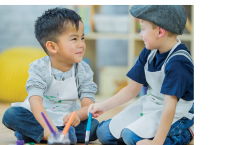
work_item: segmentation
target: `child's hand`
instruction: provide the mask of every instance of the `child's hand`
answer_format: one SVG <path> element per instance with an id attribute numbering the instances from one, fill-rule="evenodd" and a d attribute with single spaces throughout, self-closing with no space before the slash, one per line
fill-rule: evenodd
<path id="1" fill-rule="evenodd" d="M 90 105 L 89 104 L 88 112 L 91 111 L 89 112 L 93 114 L 91 115 L 95 118 L 104 113 L 105 111 L 104 107 L 103 107 L 102 103 L 95 103 Z"/>
<path id="2" fill-rule="evenodd" d="M 50 136 L 51 130 L 50 132 L 49 128 L 44 128 L 44 138 L 43 136 L 42 140 L 48 140 Z"/>
<path id="3" fill-rule="evenodd" d="M 80 124 L 80 119 L 76 113 L 75 116 L 72 122 L 71 126 L 76 127 Z M 70 113 L 66 115 L 63 120 L 64 121 L 63 126 L 65 126 L 69 119 L 72 113 Z"/>
<path id="4" fill-rule="evenodd" d="M 42 140 L 48 140 L 50 136 L 51 132 L 49 128 L 47 127 L 45 127 L 44 130 L 44 138 L 43 136 Z M 57 132 L 58 132 L 58 128 L 53 124 L 51 124 L 52 128 Z"/>
<path id="5" fill-rule="evenodd" d="M 158 143 L 153 140 L 144 139 L 139 141 L 135 144 L 138 145 L 160 145 Z"/>

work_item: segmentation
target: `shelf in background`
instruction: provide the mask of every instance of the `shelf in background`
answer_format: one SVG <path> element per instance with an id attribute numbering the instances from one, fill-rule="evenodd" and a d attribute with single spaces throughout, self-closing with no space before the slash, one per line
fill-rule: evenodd
<path id="1" fill-rule="evenodd" d="M 103 39 L 127 39 L 129 38 L 129 34 L 127 33 L 105 33 L 91 32 L 93 33 L 89 33 L 85 35 L 85 39 L 88 40 Z"/>
<path id="2" fill-rule="evenodd" d="M 181 34 L 183 35 L 179 35 L 178 38 L 183 41 L 191 41 L 192 39 L 192 35 L 190 34 Z M 142 39 L 139 35 L 139 33 L 135 33 L 133 36 L 135 40 L 142 40 Z"/>
<path id="3" fill-rule="evenodd" d="M 93 33 L 86 34 L 85 37 L 86 40 L 104 39 L 125 39 L 125 40 L 129 38 L 131 35 L 127 33 L 103 33 L 91 32 Z M 190 34 L 185 34 L 177 36 L 183 41 L 192 41 L 192 35 Z M 142 40 L 142 39 L 139 35 L 139 33 L 135 33 L 131 36 L 135 39 L 133 40 Z"/>

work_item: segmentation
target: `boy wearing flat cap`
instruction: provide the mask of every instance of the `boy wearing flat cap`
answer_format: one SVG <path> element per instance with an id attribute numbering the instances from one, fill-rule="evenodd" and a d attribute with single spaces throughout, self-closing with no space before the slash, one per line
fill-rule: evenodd
<path id="1" fill-rule="evenodd" d="M 194 68 L 192 59 L 187 48 L 180 40 L 177 36 L 183 33 L 187 19 L 186 12 L 183 6 L 179 5 L 151 5 L 141 6 L 135 5 L 130 10 L 131 15 L 140 20 L 141 30 L 140 35 L 143 39 L 145 46 L 140 55 L 138 60 L 131 70 L 128 72 L 127 76 L 132 79 L 131 83 L 119 92 L 109 99 L 101 103 L 90 104 L 89 109 L 95 118 L 107 111 L 128 101 L 137 96 L 143 86 L 148 87 L 147 94 L 141 97 L 134 103 L 125 108 L 124 110 L 111 119 L 100 123 L 97 129 L 97 137 L 102 144 L 115 145 L 121 143 L 129 145 L 160 145 L 187 144 L 193 139 L 194 109 Z"/>

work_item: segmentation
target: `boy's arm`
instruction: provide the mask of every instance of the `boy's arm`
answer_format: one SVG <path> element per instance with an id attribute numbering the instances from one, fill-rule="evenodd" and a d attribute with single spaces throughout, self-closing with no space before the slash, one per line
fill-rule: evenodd
<path id="1" fill-rule="evenodd" d="M 136 143 L 136 145 L 162 145 L 165 141 L 169 131 L 172 124 L 173 119 L 175 114 L 176 107 L 178 99 L 176 96 L 166 95 L 165 94 L 164 105 L 163 110 L 160 122 L 157 132 L 153 140 L 149 140 L 147 139 L 141 140 Z"/>
<path id="2" fill-rule="evenodd" d="M 76 113 L 71 125 L 74 127 L 77 127 L 80 123 L 82 121 L 88 119 L 88 109 L 89 105 L 94 103 L 95 102 L 91 99 L 86 97 L 82 99 L 81 102 L 81 108 L 77 111 L 76 112 Z M 63 125 L 64 127 L 65 123 L 66 125 L 72 113 L 70 113 L 66 115 L 63 120 L 64 121 Z"/>
<path id="3" fill-rule="evenodd" d="M 77 112 L 76 110 L 76 115 L 79 117 L 80 121 L 86 120 L 88 117 L 88 109 L 89 105 L 94 103 L 94 101 L 89 98 L 85 97 L 87 98 L 83 98 L 81 101 L 81 106 L 82 106 Z"/>
<path id="4" fill-rule="evenodd" d="M 105 111 L 107 111 L 118 106 L 123 104 L 134 98 L 138 95 L 141 90 L 143 86 L 143 85 L 135 81 L 131 80 L 131 82 L 129 84 L 116 94 L 114 96 L 107 100 L 102 103 L 104 105 Z"/>
<path id="5" fill-rule="evenodd" d="M 51 125 L 55 131 L 58 131 L 57 127 L 54 125 L 48 116 L 43 105 L 43 99 L 39 96 L 31 96 L 29 99 L 31 110 L 33 114 L 36 119 L 44 129 L 44 137 L 46 138 L 42 138 L 47 140 L 49 136 L 50 132 L 49 128 L 48 127 L 41 114 L 41 112 L 43 112 L 47 118 Z"/>
<path id="6" fill-rule="evenodd" d="M 44 57 L 42 58 L 37 60 L 33 62 L 29 65 L 30 67 L 29 72 L 28 70 L 29 76 L 29 77 L 25 86 L 27 91 L 28 95 L 26 99 L 28 99 L 30 103 L 31 110 L 35 118 L 44 129 L 44 135 L 43 140 L 45 139 L 46 141 L 49 137 L 50 133 L 50 131 L 48 127 L 41 114 L 42 110 L 56 132 L 57 131 L 58 131 L 57 127 L 54 125 L 48 116 L 43 105 L 43 99 L 39 96 L 43 96 L 44 93 L 47 88 L 47 84 L 49 80 L 49 73 L 45 73 L 49 70 L 47 66 L 47 60 L 50 58 L 46 57 Z"/>
<path id="7" fill-rule="evenodd" d="M 153 141 L 158 142 L 156 143 L 160 145 L 163 144 L 166 138 L 172 124 L 173 119 L 175 114 L 176 107 L 178 99 L 176 96 L 166 95 L 165 94 L 164 105 L 163 110 L 160 122 L 156 135 L 153 140 Z"/>
<path id="8" fill-rule="evenodd" d="M 139 93 L 142 88 L 143 85 L 132 80 L 131 81 L 129 85 L 125 87 L 112 97 L 101 103 L 99 103 L 91 104 L 88 109 L 88 111 L 91 111 L 93 117 L 97 117 L 102 114 L 106 111 L 107 111 L 120 105 L 123 104 L 136 97 Z"/>
<path id="9" fill-rule="evenodd" d="M 30 106 L 31 106 L 31 110 L 33 114 L 36 119 L 41 125 L 44 129 L 45 127 L 46 129 L 47 125 L 43 118 L 41 114 L 41 112 L 43 112 L 51 124 L 52 125 L 54 125 L 48 116 L 43 105 L 43 99 L 39 96 L 33 96 L 29 98 Z"/>
<path id="10" fill-rule="evenodd" d="M 81 100 L 81 104 L 83 108 L 82 99 L 87 98 L 93 100 L 94 103 L 95 101 L 95 94 L 97 91 L 97 86 L 93 80 L 93 76 L 94 74 L 89 65 L 82 61 L 82 62 L 79 63 L 76 72 L 77 70 L 77 75 L 76 80 L 78 85 L 77 86 L 78 93 L 79 95 L 79 99 Z"/>

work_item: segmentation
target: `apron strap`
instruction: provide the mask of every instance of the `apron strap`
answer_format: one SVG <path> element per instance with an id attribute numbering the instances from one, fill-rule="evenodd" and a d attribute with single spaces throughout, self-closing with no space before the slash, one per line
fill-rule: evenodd
<path id="1" fill-rule="evenodd" d="M 168 60 L 173 52 L 177 47 L 178 46 L 181 44 L 181 40 L 177 37 L 176 37 L 178 41 L 175 45 L 171 50 L 169 53 L 164 63 L 166 62 L 166 60 Z"/>
<path id="2" fill-rule="evenodd" d="M 150 64 L 150 63 L 153 59 L 158 50 L 156 49 L 154 50 L 152 50 L 147 59 L 148 64 Z M 181 44 L 181 40 L 177 37 L 176 38 L 178 41 L 175 45 L 171 50 L 169 53 L 164 63 L 166 62 L 167 59 L 168 61 L 169 56 L 170 58 L 171 53 L 173 53 L 173 52 L 177 46 Z"/>
<path id="3" fill-rule="evenodd" d="M 51 74 L 51 61 L 49 57 L 49 74 Z"/>
<path id="4" fill-rule="evenodd" d="M 189 59 L 192 64 L 193 64 L 193 61 L 191 56 L 187 51 L 183 50 L 179 50 L 173 54 L 170 58 L 171 58 L 176 55 L 182 55 Z M 168 59 L 167 61 L 169 61 Z"/>
<path id="5" fill-rule="evenodd" d="M 76 86 L 78 89 L 79 83 L 79 77 L 78 79 L 76 74 L 78 70 L 78 63 L 76 63 L 75 66 L 75 73 L 72 75 L 76 77 L 73 78 L 75 78 Z"/>
<path id="6" fill-rule="evenodd" d="M 150 64 L 150 63 L 153 59 L 156 53 L 157 53 L 157 49 L 153 50 L 152 50 L 147 59 L 148 64 Z"/>
<path id="7" fill-rule="evenodd" d="M 72 77 L 75 78 L 75 64 L 73 64 L 72 69 Z"/>
<path id="8" fill-rule="evenodd" d="M 167 64 L 172 57 L 179 55 L 185 56 L 188 60 L 189 58 L 189 60 L 193 65 L 193 61 L 191 55 L 185 50 L 179 50 L 177 51 L 169 57 L 170 58 L 166 60 L 162 66 L 162 71 L 166 70 L 165 69 L 166 64 Z"/>
<path id="9" fill-rule="evenodd" d="M 170 59 L 171 58 L 177 55 L 182 55 L 189 59 L 192 64 L 193 64 L 193 62 L 192 58 L 188 52 L 184 50 L 180 50 L 178 51 L 171 56 L 167 61 L 166 64 Z"/>
<path id="10" fill-rule="evenodd" d="M 49 83 L 51 80 L 51 75 L 52 77 L 51 72 L 51 58 L 49 56 L 49 80 L 50 78 Z"/>

